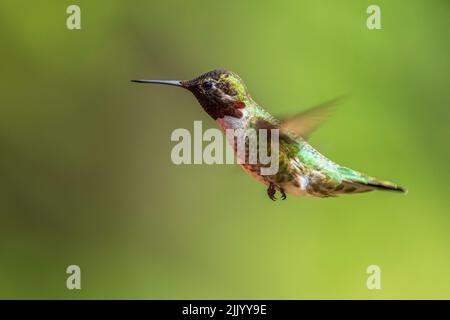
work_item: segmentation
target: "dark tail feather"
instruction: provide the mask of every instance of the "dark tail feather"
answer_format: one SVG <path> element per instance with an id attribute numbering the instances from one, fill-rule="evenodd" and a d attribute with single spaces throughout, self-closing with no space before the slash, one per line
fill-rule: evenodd
<path id="1" fill-rule="evenodd" d="M 339 173 L 343 175 L 344 179 L 341 181 L 344 187 L 341 192 L 345 193 L 356 192 L 365 192 L 375 190 L 393 191 L 397 192 L 406 193 L 407 191 L 406 189 L 393 183 L 375 178 L 356 171 L 345 167 L 340 167 L 338 170 Z"/>
<path id="2" fill-rule="evenodd" d="M 407 193 L 407 189 L 397 185 L 387 182 L 378 181 L 374 180 L 376 181 L 371 181 L 366 183 L 360 182 L 356 182 L 352 181 L 351 183 L 356 185 L 360 185 L 361 187 L 365 187 L 373 190 L 392 191 L 403 193 Z"/>

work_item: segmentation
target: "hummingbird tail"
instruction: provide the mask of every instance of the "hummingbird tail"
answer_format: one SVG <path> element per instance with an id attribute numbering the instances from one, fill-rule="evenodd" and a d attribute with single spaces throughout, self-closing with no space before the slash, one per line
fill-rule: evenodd
<path id="1" fill-rule="evenodd" d="M 358 172 L 348 168 L 340 167 L 339 170 L 343 177 L 342 183 L 347 187 L 343 191 L 350 189 L 355 189 L 354 192 L 365 192 L 374 190 L 393 191 L 402 193 L 406 193 L 408 191 L 406 189 L 398 185 L 391 182 L 378 179 L 369 176 Z"/>
<path id="2" fill-rule="evenodd" d="M 367 191 L 375 190 L 392 191 L 404 193 L 408 192 L 407 191 L 407 189 L 392 183 L 391 182 L 381 181 L 374 179 L 365 183 L 363 182 L 354 182 L 352 181 L 347 183 L 364 188 L 364 189 L 368 189 Z"/>

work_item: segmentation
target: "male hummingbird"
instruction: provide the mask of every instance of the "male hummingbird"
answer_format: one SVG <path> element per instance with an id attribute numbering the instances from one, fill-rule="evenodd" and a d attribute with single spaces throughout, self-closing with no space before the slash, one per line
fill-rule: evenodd
<path id="1" fill-rule="evenodd" d="M 342 194 L 347 194 L 365 192 L 375 190 L 387 190 L 401 192 L 407 192 L 404 188 L 390 182 L 377 179 L 343 166 L 336 164 L 321 154 L 306 141 L 307 136 L 316 128 L 325 112 L 329 108 L 329 104 L 319 106 L 296 115 L 285 120 L 277 120 L 253 100 L 243 80 L 235 73 L 228 70 L 214 70 L 205 73 L 194 79 L 185 81 L 173 80 L 131 80 L 140 83 L 163 84 L 181 87 L 186 89 L 193 93 L 203 108 L 219 125 L 223 130 L 230 129 L 279 129 L 279 169 L 277 173 L 272 175 L 260 175 L 260 165 L 244 163 L 240 164 L 244 170 L 268 186 L 267 193 L 271 200 L 275 200 L 275 195 L 278 190 L 284 200 L 287 193 L 300 196 L 330 197 Z"/>

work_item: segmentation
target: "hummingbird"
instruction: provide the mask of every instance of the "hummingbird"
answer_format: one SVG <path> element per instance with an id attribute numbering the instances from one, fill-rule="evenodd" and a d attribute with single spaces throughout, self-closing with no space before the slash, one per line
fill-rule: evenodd
<path id="1" fill-rule="evenodd" d="M 217 123 L 224 131 L 228 129 L 257 129 L 279 130 L 279 171 L 272 175 L 261 175 L 260 170 L 261 165 L 244 163 L 240 164 L 245 171 L 267 186 L 267 195 L 272 200 L 276 200 L 276 192 L 280 193 L 282 200 L 286 199 L 286 194 L 297 196 L 332 197 L 343 194 L 350 194 L 366 192 L 374 190 L 384 190 L 405 193 L 406 189 L 394 183 L 378 179 L 337 164 L 327 158 L 309 144 L 308 139 L 309 135 L 317 128 L 336 101 L 332 101 L 307 110 L 285 119 L 277 119 L 265 110 L 251 97 L 246 85 L 239 75 L 231 71 L 218 69 L 205 73 L 191 80 L 133 80 L 131 82 L 169 85 L 187 89 L 195 96 L 202 107 Z M 236 147 L 234 140 L 230 142 L 236 153 Z"/>

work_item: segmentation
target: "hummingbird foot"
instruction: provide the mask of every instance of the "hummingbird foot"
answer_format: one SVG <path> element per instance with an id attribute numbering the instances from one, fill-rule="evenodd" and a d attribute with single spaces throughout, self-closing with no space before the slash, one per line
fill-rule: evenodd
<path id="1" fill-rule="evenodd" d="M 280 186 L 279 191 L 281 194 L 281 199 L 284 200 L 287 198 L 286 194 L 283 188 L 281 188 Z"/>
<path id="2" fill-rule="evenodd" d="M 274 183 L 269 183 L 269 186 L 267 190 L 267 193 L 269 197 L 272 201 L 275 201 L 276 199 L 275 194 L 276 196 L 277 188 L 281 195 L 281 199 L 284 200 L 287 198 L 286 194 L 283 188 L 280 187 L 275 185 Z"/>
<path id="3" fill-rule="evenodd" d="M 268 190 L 267 188 L 267 193 L 269 197 L 272 201 L 275 201 L 276 200 L 275 193 L 276 195 L 276 190 L 275 183 L 274 185 L 271 181 L 269 184 Z"/>

